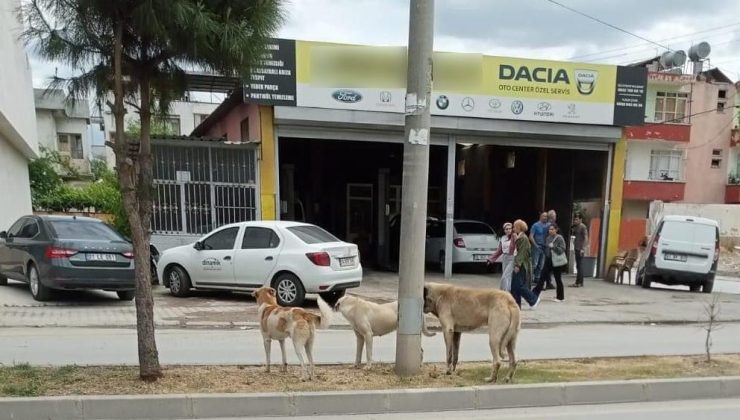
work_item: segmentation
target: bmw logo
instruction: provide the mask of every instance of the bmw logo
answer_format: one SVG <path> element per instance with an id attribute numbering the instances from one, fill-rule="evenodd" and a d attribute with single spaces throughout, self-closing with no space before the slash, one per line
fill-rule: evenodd
<path id="1" fill-rule="evenodd" d="M 448 108 L 449 104 L 449 99 L 446 95 L 441 95 L 437 98 L 436 103 L 437 107 L 441 110 Z"/>
<path id="2" fill-rule="evenodd" d="M 516 100 L 512 102 L 511 106 L 511 110 L 513 114 L 518 115 L 522 113 L 524 109 L 524 105 L 522 101 L 518 100 Z"/>

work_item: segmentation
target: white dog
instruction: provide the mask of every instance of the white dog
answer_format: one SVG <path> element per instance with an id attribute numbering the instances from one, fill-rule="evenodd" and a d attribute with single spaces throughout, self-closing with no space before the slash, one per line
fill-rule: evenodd
<path id="1" fill-rule="evenodd" d="M 337 301 L 333 309 L 340 312 L 345 317 L 352 327 L 356 335 L 357 343 L 355 367 L 359 368 L 361 364 L 363 345 L 366 346 L 366 369 L 370 369 L 372 365 L 372 353 L 373 337 L 385 335 L 396 330 L 398 325 L 398 301 L 381 304 L 367 301 L 355 296 L 345 295 Z M 428 331 L 423 323 L 422 332 L 425 336 L 434 336 L 435 334 Z"/>

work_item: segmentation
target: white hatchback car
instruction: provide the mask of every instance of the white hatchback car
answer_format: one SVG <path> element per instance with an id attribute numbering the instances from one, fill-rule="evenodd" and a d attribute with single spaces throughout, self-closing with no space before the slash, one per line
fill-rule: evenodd
<path id="1" fill-rule="evenodd" d="M 158 264 L 158 275 L 173 296 L 187 296 L 191 289 L 249 291 L 265 286 L 276 288 L 278 303 L 285 306 L 302 305 L 306 293 L 318 293 L 330 304 L 343 295 L 346 289 L 360 286 L 363 274 L 357 246 L 341 241 L 320 227 L 310 224 L 285 221 L 255 221 L 226 225 L 211 232 L 195 243 L 166 250 L 161 254 Z"/>

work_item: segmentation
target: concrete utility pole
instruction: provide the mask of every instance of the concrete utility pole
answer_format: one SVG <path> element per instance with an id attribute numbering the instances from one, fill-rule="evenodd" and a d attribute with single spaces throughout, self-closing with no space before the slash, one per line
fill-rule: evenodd
<path id="1" fill-rule="evenodd" d="M 421 331 L 423 315 L 424 254 L 425 250 L 429 161 L 430 123 L 434 9 L 434 0 L 411 0 L 408 51 L 408 62 L 404 151 L 400 250 L 399 313 L 399 323 L 397 334 L 395 373 L 400 376 L 413 376 L 419 373 L 422 360 L 421 347 Z"/>

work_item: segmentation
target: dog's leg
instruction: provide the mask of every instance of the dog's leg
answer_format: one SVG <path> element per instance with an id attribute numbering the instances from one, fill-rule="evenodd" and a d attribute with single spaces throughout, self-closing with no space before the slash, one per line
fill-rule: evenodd
<path id="1" fill-rule="evenodd" d="M 264 346 L 266 355 L 266 366 L 265 370 L 268 374 L 270 372 L 271 358 L 271 344 L 272 340 L 269 338 L 263 337 Z"/>
<path id="2" fill-rule="evenodd" d="M 357 345 L 356 346 L 356 356 L 354 368 L 360 368 L 361 364 L 362 353 L 364 344 L 364 339 L 363 335 L 356 331 L 355 332 Z"/>
<path id="3" fill-rule="evenodd" d="M 497 330 L 493 324 L 489 326 L 489 344 L 493 359 L 492 373 L 491 376 L 485 379 L 488 382 L 496 383 L 498 374 L 501 364 L 500 352 L 501 348 L 500 345 L 501 337 L 497 334 Z"/>
<path id="4" fill-rule="evenodd" d="M 451 329 L 450 330 L 444 329 L 443 333 L 446 347 L 446 357 L 447 369 L 446 374 L 451 376 L 452 372 L 452 362 L 453 340 L 453 333 Z"/>
<path id="5" fill-rule="evenodd" d="M 509 383 L 513 381 L 517 366 L 517 362 L 515 354 L 516 346 L 516 337 L 513 337 L 509 342 L 507 346 L 509 362 L 509 372 L 505 380 L 505 382 Z"/>
<path id="6" fill-rule="evenodd" d="M 282 358 L 282 363 L 281 372 L 287 372 L 287 361 L 285 345 L 285 340 L 283 340 L 285 339 L 279 340 Z"/>
<path id="7" fill-rule="evenodd" d="M 373 358 L 372 354 L 373 350 L 373 335 L 371 331 L 365 333 L 364 339 L 366 350 L 366 364 L 365 368 L 369 370 L 372 368 Z"/>
<path id="8" fill-rule="evenodd" d="M 312 354 L 312 349 L 314 340 L 314 336 L 312 333 L 306 342 L 305 349 L 308 360 L 309 366 L 309 371 L 308 376 L 309 380 L 312 380 L 314 375 L 314 362 Z"/>
<path id="9" fill-rule="evenodd" d="M 461 332 L 454 332 L 453 335 L 453 350 L 452 371 L 455 372 L 456 370 L 457 364 L 458 362 L 459 350 L 461 338 Z"/>
<path id="10" fill-rule="evenodd" d="M 294 349 L 297 356 L 301 365 L 302 371 L 302 375 L 301 379 L 305 381 L 309 378 L 307 368 L 301 349 L 304 348 L 305 350 L 305 340 L 302 340 L 301 337 L 294 337 L 293 340 Z"/>

